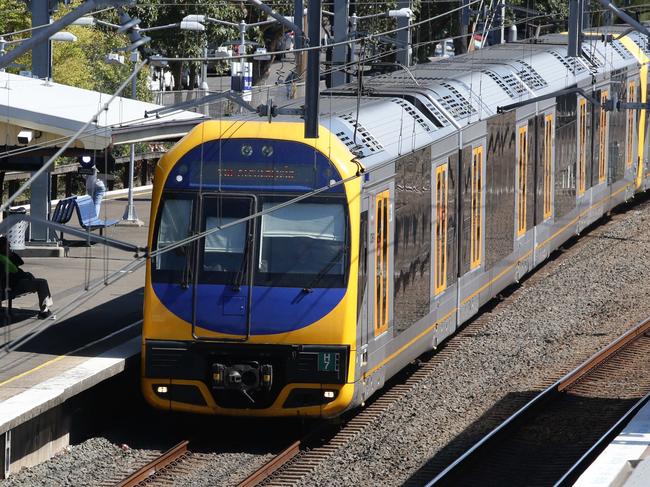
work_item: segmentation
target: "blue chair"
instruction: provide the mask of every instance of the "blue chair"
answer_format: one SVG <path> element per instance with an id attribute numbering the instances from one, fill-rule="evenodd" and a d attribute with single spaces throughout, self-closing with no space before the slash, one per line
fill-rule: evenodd
<path id="1" fill-rule="evenodd" d="M 101 220 L 95 213 L 95 206 L 91 197 L 87 195 L 75 197 L 75 205 L 80 225 L 85 229 L 92 231 L 98 229 L 100 230 L 100 235 L 103 235 L 103 229 L 115 225 L 120 221 L 117 219 L 113 219 Z"/>

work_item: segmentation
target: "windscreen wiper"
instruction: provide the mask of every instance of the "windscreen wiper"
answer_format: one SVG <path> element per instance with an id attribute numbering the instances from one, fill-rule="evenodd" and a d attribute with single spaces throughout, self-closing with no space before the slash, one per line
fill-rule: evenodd
<path id="1" fill-rule="evenodd" d="M 240 291 L 246 272 L 249 256 L 250 250 L 252 247 L 252 235 L 253 234 L 249 233 L 246 240 L 243 254 L 241 263 L 239 269 L 236 274 L 232 286 L 232 290 L 237 292 Z"/>

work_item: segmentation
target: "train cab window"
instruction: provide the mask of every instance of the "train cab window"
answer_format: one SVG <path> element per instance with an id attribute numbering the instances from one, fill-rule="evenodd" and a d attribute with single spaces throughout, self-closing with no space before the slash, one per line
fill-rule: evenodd
<path id="1" fill-rule="evenodd" d="M 634 133 L 634 126 L 635 110 L 627 109 L 627 144 L 626 167 L 631 167 L 633 162 L 633 155 Z M 627 102 L 635 102 L 635 82 L 630 80 L 627 96 Z"/>
<path id="2" fill-rule="evenodd" d="M 329 203 L 301 202 L 292 204 L 264 214 L 261 218 L 261 237 L 256 282 L 281 286 L 310 288 L 323 287 L 342 287 L 344 283 L 347 255 L 347 221 L 344 205 L 339 203 Z M 279 203 L 275 201 L 265 201 L 262 205 L 262 210 L 266 212 Z"/>
<path id="3" fill-rule="evenodd" d="M 519 128 L 517 170 L 518 175 L 517 194 L 517 236 L 520 237 L 526 233 L 527 175 L 528 151 L 528 135 L 527 126 L 523 126 Z"/>
<path id="4" fill-rule="evenodd" d="M 220 274 L 222 278 L 217 281 L 229 280 L 227 274 L 233 276 L 243 273 L 245 264 L 245 254 L 249 232 L 249 222 L 233 223 L 251 214 L 253 207 L 253 199 L 238 197 L 205 197 L 203 208 L 204 230 L 209 231 L 219 227 L 225 227 L 207 235 L 202 242 L 203 252 L 202 269 L 205 277 L 217 277 L 213 274 Z"/>
<path id="5" fill-rule="evenodd" d="M 606 140 L 608 116 L 606 110 L 604 109 L 604 105 L 608 98 L 608 91 L 603 91 L 601 94 L 600 121 L 599 128 L 599 144 L 598 148 L 599 152 L 599 159 L 598 179 L 599 183 L 603 183 L 606 178 L 606 170 L 607 164 L 606 160 L 607 154 L 607 149 Z"/>
<path id="6" fill-rule="evenodd" d="M 553 153 L 553 135 L 554 131 L 553 126 L 553 115 L 550 114 L 545 116 L 544 149 L 543 158 L 543 219 L 546 220 L 552 216 L 552 196 L 553 192 L 552 177 L 552 171 L 553 163 L 552 159 Z"/>
<path id="7" fill-rule="evenodd" d="M 579 100 L 579 115 L 578 113 L 579 129 L 578 165 L 577 172 L 578 183 L 577 191 L 579 196 L 584 194 L 586 187 L 586 167 L 587 145 L 587 100 L 583 98 Z"/>
<path id="8" fill-rule="evenodd" d="M 389 223 L 389 191 L 384 191 L 376 196 L 375 233 L 375 292 L 374 321 L 375 336 L 382 334 L 388 329 L 388 285 L 389 265 L 388 261 L 389 257 L 388 253 Z"/>
<path id="9" fill-rule="evenodd" d="M 177 242 L 186 238 L 190 235 L 191 220 L 193 201 L 189 199 L 176 199 L 168 198 L 163 201 L 157 239 L 156 250 L 161 250 Z M 155 258 L 154 269 L 156 271 L 182 272 L 186 266 L 187 262 L 187 256 L 189 252 L 189 246 L 184 246 L 160 254 Z"/>
<path id="10" fill-rule="evenodd" d="M 434 293 L 437 295 L 446 289 L 447 285 L 447 231 L 448 219 L 447 215 L 448 195 L 448 164 L 446 163 L 437 167 L 435 173 L 435 210 L 436 214 L 435 231 L 435 246 Z"/>
<path id="11" fill-rule="evenodd" d="M 471 225 L 470 248 L 470 268 L 473 269 L 481 266 L 482 250 L 482 222 L 483 190 L 482 170 L 483 164 L 483 145 L 473 149 L 472 154 L 471 187 L 472 187 L 471 208 Z"/>

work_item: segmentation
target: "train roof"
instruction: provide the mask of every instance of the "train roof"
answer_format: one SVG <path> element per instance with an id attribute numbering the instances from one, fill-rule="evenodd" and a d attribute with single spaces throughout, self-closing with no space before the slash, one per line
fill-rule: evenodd
<path id="1" fill-rule="evenodd" d="M 602 32 L 585 35 L 581 58 L 567 57 L 567 34 L 546 35 L 532 41 L 518 42 L 492 46 L 456 57 L 446 58 L 385 74 L 364 78 L 362 96 L 357 96 L 357 82 L 330 89 L 321 93 L 320 106 L 320 123 L 337 136 L 367 167 L 415 150 L 466 126 L 495 115 L 499 107 L 555 92 L 577 84 L 584 85 L 606 79 L 609 72 L 638 64 L 636 58 L 618 37 L 625 34 L 646 54 L 650 55 L 647 39 L 636 31 L 630 32 L 621 26 L 608 29 L 615 39 L 604 43 Z M 297 100 L 288 107 L 300 107 L 305 101 Z"/>

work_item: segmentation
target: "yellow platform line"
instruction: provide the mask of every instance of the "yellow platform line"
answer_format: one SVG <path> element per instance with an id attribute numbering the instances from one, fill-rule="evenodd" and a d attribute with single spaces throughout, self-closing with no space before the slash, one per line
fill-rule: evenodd
<path id="1" fill-rule="evenodd" d="M 53 364 L 63 359 L 90 347 L 93 346 L 126 330 L 141 324 L 143 320 L 139 320 L 110 334 L 93 341 L 65 354 L 58 356 L 43 363 L 35 367 L 10 378 L 0 383 L 0 387 L 4 386 L 26 376 Z"/>

